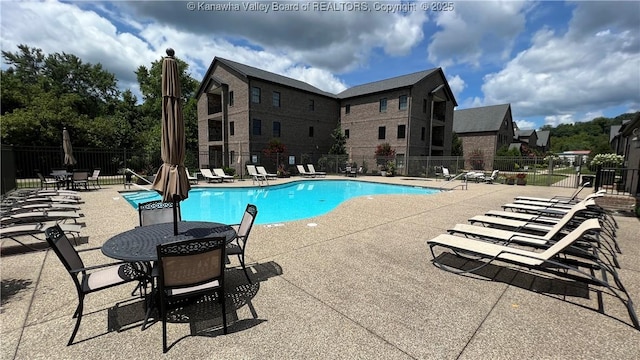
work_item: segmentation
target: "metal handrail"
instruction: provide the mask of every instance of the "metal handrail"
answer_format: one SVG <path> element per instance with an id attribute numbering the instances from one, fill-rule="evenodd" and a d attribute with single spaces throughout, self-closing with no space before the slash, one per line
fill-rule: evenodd
<path id="1" fill-rule="evenodd" d="M 127 173 L 127 172 L 139 179 L 141 179 L 149 185 L 152 185 L 152 182 L 128 168 L 126 168 L 124 172 Z M 142 189 L 146 191 L 151 191 L 151 189 L 146 188 L 136 183 L 132 182 L 126 183 L 126 179 L 125 181 L 125 185 L 129 185 L 129 186 L 133 185 L 138 188 Z"/>
<path id="2" fill-rule="evenodd" d="M 444 186 L 466 175 L 466 171 L 465 173 L 461 173 L 450 179 L 439 187 L 442 190 L 452 190 L 459 186 L 464 190 L 468 190 L 468 180 L 465 176 L 463 179 L 463 183 L 455 186 L 454 187 L 445 189 Z"/>

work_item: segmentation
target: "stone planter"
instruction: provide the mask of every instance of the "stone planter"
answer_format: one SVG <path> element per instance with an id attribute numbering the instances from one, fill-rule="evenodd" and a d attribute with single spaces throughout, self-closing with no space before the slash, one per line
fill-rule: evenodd
<path id="1" fill-rule="evenodd" d="M 522 179 L 519 178 L 516 180 L 516 184 L 519 185 L 525 185 L 527 184 L 527 180 L 526 179 Z"/>

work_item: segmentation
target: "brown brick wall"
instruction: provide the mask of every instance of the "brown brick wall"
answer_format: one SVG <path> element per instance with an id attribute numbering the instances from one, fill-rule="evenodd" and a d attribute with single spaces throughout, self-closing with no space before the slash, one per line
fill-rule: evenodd
<path id="1" fill-rule="evenodd" d="M 249 154 L 258 156 L 258 162 L 267 161 L 262 158 L 262 151 L 273 137 L 273 123 L 279 120 L 281 128 L 279 140 L 287 147 L 289 154 L 282 154 L 284 160 L 290 155 L 295 155 L 298 163 L 302 160 L 300 155 L 304 153 L 309 154 L 314 162 L 319 155 L 327 153 L 333 141 L 330 136 L 338 123 L 339 103 L 335 99 L 252 78 L 246 79 L 225 66 L 218 64 L 213 71 L 213 76 L 228 86 L 207 91 L 224 93 L 223 112 L 208 116 L 207 94 L 203 93 L 198 102 L 199 147 L 201 152 L 207 152 L 212 145 L 223 146 L 225 151 L 224 162 L 228 161 L 228 152 L 242 153 L 244 161 L 249 160 Z M 224 141 L 208 142 L 208 123 L 210 119 L 224 122 Z M 251 87 L 258 87 L 261 91 L 261 100 L 259 104 L 251 103 Z M 261 120 L 261 135 L 252 135 L 253 119 Z M 273 105 L 273 92 L 280 92 L 280 108 Z M 234 94 L 234 106 L 228 106 L 228 94 L 232 90 Z M 234 122 L 234 135 L 229 135 L 229 122 Z M 201 164 L 208 164 L 207 155 L 200 157 Z M 314 109 L 310 110 L 310 100 L 314 100 Z M 313 127 L 313 136 L 310 136 L 309 127 Z M 268 166 L 270 171 L 275 171 L 275 166 Z M 237 163 L 228 165 L 238 167 Z"/>

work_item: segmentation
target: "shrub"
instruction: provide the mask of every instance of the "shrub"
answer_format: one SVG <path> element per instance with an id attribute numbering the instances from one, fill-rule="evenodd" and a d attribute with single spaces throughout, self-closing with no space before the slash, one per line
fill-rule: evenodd
<path id="1" fill-rule="evenodd" d="M 622 155 L 618 155 L 613 153 L 609 153 L 605 154 L 598 154 L 594 156 L 589 165 L 592 167 L 602 166 L 602 165 L 615 167 L 620 166 L 624 163 L 624 158 Z"/>

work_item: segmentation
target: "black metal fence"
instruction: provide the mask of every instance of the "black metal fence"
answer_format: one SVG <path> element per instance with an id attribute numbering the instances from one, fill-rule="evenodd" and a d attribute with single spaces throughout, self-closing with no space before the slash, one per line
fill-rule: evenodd
<path id="1" fill-rule="evenodd" d="M 447 168 L 450 174 L 454 175 L 469 171 L 481 171 L 489 174 L 493 170 L 499 170 L 497 183 L 507 183 L 516 178 L 524 178 L 527 184 L 543 186 L 576 187 L 589 181 L 596 189 L 604 189 L 612 193 L 636 194 L 640 192 L 639 169 L 619 167 L 615 164 L 602 164 L 597 168 L 591 168 L 581 161 L 570 161 L 553 157 L 546 158 L 532 157 L 495 157 L 489 165 L 488 160 L 476 157 L 450 156 L 429 156 L 413 157 L 399 156 L 375 158 L 371 157 L 353 157 L 349 155 L 306 154 L 295 154 L 295 164 L 289 164 L 289 157 L 280 156 L 273 159 L 263 156 L 256 157 L 246 153 L 226 161 L 237 175 L 246 175 L 245 164 L 252 164 L 255 159 L 272 173 L 281 167 L 292 175 L 297 174 L 296 164 L 314 164 L 317 170 L 333 174 L 341 174 L 347 164 L 362 169 L 362 173 L 369 175 L 379 175 L 391 165 L 396 176 L 435 178 L 442 175 L 442 167 Z M 2 145 L 2 193 L 18 188 L 41 186 L 35 171 L 48 175 L 54 170 L 63 168 L 64 153 L 61 147 L 18 147 Z M 73 168 L 91 171 L 100 168 L 101 184 L 120 184 L 124 182 L 123 170 L 129 168 L 141 175 L 154 175 L 162 162 L 159 151 L 151 155 L 125 149 L 106 149 L 74 148 L 73 154 L 78 163 Z M 192 172 L 198 171 L 201 162 L 208 167 L 212 167 L 202 161 L 210 154 L 194 152 L 186 154 L 185 165 Z M 211 162 L 211 156 L 206 161 Z"/>

